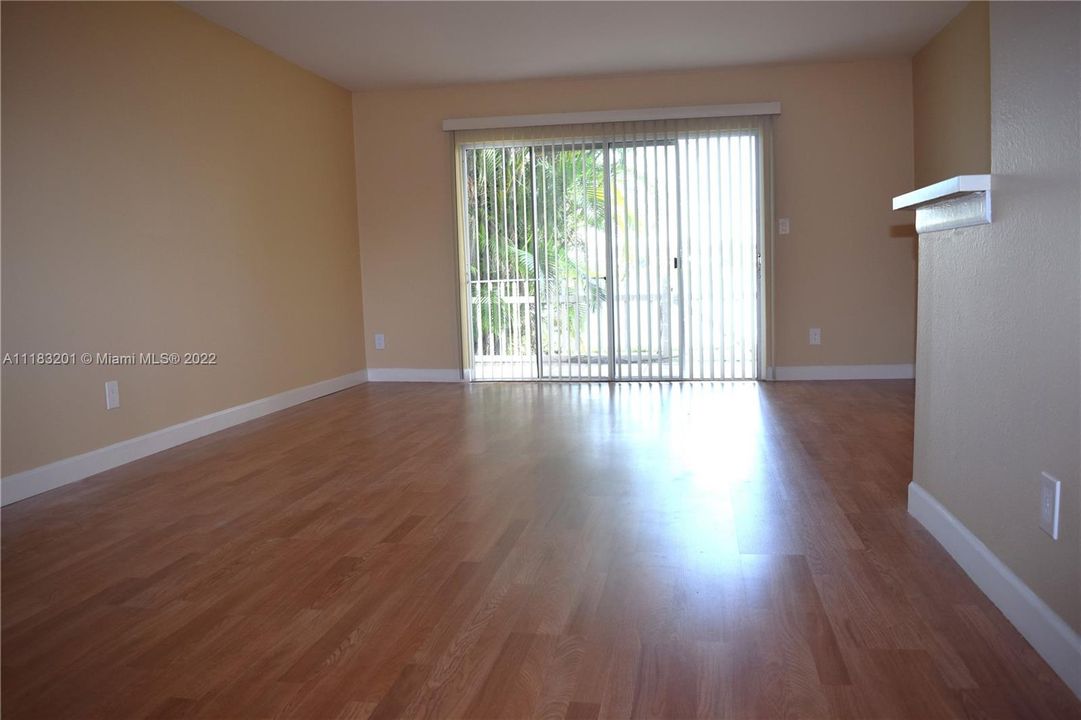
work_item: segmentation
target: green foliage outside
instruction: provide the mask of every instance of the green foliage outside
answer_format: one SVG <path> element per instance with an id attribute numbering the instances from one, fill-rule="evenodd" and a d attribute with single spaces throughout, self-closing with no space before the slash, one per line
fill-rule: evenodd
<path id="1" fill-rule="evenodd" d="M 585 234 L 598 231 L 603 235 L 605 222 L 604 149 L 564 149 L 548 146 L 527 147 L 485 147 L 468 150 L 465 157 L 466 236 L 470 243 L 470 280 L 475 282 L 471 310 L 474 340 L 481 355 L 526 354 L 535 347 L 532 306 L 512 299 L 534 294 L 544 315 L 541 322 L 552 327 L 552 335 L 571 339 L 572 352 L 582 352 L 579 330 L 586 318 L 606 301 L 605 279 L 587 273 Z M 553 344 L 548 333 L 543 332 L 545 345 Z M 557 352 L 560 348 L 544 347 L 543 352 Z"/>

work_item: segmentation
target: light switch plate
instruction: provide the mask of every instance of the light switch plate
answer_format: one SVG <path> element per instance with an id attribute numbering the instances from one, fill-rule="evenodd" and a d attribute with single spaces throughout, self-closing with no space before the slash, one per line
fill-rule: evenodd
<path id="1" fill-rule="evenodd" d="M 385 339 L 384 334 L 380 333 L 376 333 L 374 336 L 375 349 L 381 350 L 385 348 Z"/>
<path id="2" fill-rule="evenodd" d="M 1059 510 L 1061 490 L 1061 482 L 1044 471 L 1040 478 L 1040 527 L 1054 539 L 1058 540 L 1059 530 Z"/>
<path id="3" fill-rule="evenodd" d="M 778 233 L 781 235 L 788 235 L 790 232 L 790 218 L 780 218 L 778 221 Z"/>

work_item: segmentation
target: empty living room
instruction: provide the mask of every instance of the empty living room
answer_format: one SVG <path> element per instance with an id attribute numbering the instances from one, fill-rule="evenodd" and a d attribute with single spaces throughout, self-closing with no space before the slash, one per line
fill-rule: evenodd
<path id="1" fill-rule="evenodd" d="M 0 2 L 0 6 L 0 709 L 7 720 L 168 718 L 342 720 L 725 718 L 1081 720 L 1081 2 L 424 1 Z"/>

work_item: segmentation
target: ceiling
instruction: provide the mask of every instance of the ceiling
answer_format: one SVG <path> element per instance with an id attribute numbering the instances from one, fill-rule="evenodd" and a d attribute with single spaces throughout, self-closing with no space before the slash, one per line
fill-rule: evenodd
<path id="1" fill-rule="evenodd" d="M 965 6 L 959 2 L 300 2 L 184 2 L 187 8 L 350 90 L 376 88 L 701 68 L 751 64 L 911 55 Z"/>

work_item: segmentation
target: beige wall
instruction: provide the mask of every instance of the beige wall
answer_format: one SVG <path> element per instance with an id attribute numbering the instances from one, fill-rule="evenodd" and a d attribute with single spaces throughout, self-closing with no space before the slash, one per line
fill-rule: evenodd
<path id="1" fill-rule="evenodd" d="M 80 352 L 205 351 L 218 353 L 217 367 L 3 367 L 3 474 L 11 474 L 235 405 L 363 368 L 350 94 L 178 6 L 167 4 L 4 4 L 2 8 L 2 343 L 4 352 L 73 351 Z M 119 380 L 122 408 L 105 411 L 103 382 Z"/>
<path id="2" fill-rule="evenodd" d="M 890 198 L 913 188 L 911 64 L 909 59 L 763 67 L 599 78 L 564 79 L 356 93 L 354 100 L 361 244 L 369 366 L 376 368 L 460 368 L 457 310 L 456 240 L 451 144 L 440 125 L 444 118 L 780 100 L 784 110 L 776 124 L 776 208 L 778 217 L 791 217 L 792 234 L 776 239 L 776 364 L 781 366 L 911 363 L 914 355 L 915 263 L 913 236 L 890 228 L 912 222 L 910 217 L 890 212 Z M 822 327 L 823 345 L 808 346 L 808 327 Z M 386 350 L 375 351 L 371 336 L 378 331 L 386 335 Z"/>
<path id="3" fill-rule="evenodd" d="M 1081 222 L 1078 215 L 1081 174 L 1081 97 L 1081 8 L 1078 4 L 996 3 L 991 8 L 991 44 L 993 223 L 921 236 L 914 477 L 1075 630 L 1081 630 L 1081 309 Z M 1055 542 L 1039 528 L 1039 476 L 1043 470 L 1062 480 L 1061 537 Z"/>
<path id="4" fill-rule="evenodd" d="M 989 32 L 989 2 L 971 2 L 913 57 L 913 90 L 916 185 L 921 187 L 956 175 L 989 173 L 991 163 Z"/>

